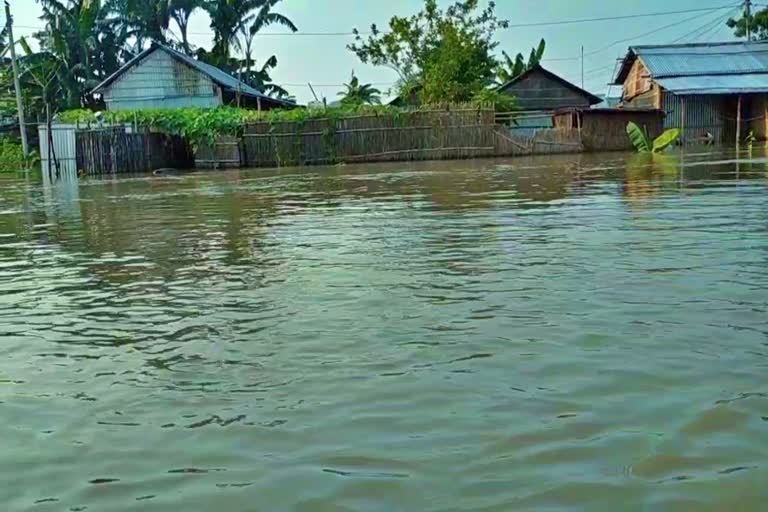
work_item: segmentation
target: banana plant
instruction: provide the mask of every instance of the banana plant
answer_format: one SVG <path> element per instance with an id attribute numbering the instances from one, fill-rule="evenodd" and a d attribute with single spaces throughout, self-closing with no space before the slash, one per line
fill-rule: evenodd
<path id="1" fill-rule="evenodd" d="M 658 137 L 651 141 L 640 127 L 635 122 L 628 122 L 626 129 L 627 133 L 632 143 L 639 153 L 660 153 L 679 139 L 682 133 L 680 129 L 674 128 L 666 130 Z"/>

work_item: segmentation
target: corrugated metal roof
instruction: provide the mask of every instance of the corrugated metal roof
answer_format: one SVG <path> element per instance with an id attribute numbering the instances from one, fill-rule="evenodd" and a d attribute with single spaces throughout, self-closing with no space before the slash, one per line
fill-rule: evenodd
<path id="1" fill-rule="evenodd" d="M 749 93 L 768 93 L 768 73 L 753 73 L 751 74 L 715 75 L 698 75 L 694 76 L 661 78 L 657 80 L 658 84 L 665 89 L 675 94 L 681 95 L 688 94 L 707 95 Z"/>
<path id="2" fill-rule="evenodd" d="M 216 67 L 200 61 L 193 58 L 164 45 L 155 44 L 127 63 L 122 68 L 106 79 L 93 90 L 93 92 L 99 92 L 109 86 L 123 74 L 141 61 L 153 52 L 158 50 L 163 51 L 178 60 L 206 75 L 214 82 L 223 88 L 234 92 L 238 92 L 244 95 L 265 99 L 271 102 L 281 104 L 288 106 L 294 106 L 294 103 L 267 96 L 249 85 L 237 79 L 220 69 Z"/>
<path id="3" fill-rule="evenodd" d="M 657 46 L 634 46 L 629 49 L 640 57 L 654 79 L 667 77 L 724 74 L 757 73 L 768 73 L 768 42 L 736 43 L 721 43 Z"/>

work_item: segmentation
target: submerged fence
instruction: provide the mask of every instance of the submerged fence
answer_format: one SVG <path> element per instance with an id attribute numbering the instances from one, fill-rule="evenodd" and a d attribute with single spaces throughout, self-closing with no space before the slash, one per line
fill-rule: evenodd
<path id="1" fill-rule="evenodd" d="M 190 142 L 178 137 L 138 129 L 129 125 L 82 129 L 77 129 L 70 144 L 75 155 L 76 168 L 79 174 L 138 173 L 168 167 L 183 169 L 195 166 L 202 168 L 273 167 L 365 162 L 455 159 L 484 157 L 579 152 L 584 150 L 579 131 L 554 128 L 531 130 L 518 130 L 511 114 L 499 115 L 491 108 L 472 106 L 453 106 L 449 108 L 345 117 L 330 117 L 291 122 L 258 122 L 245 124 L 239 136 L 220 136 L 214 144 L 200 143 L 193 152 Z"/>
<path id="2" fill-rule="evenodd" d="M 494 110 L 477 108 L 443 111 L 426 111 L 389 115 L 372 115 L 335 119 L 316 119 L 301 123 L 253 123 L 244 127 L 243 146 L 246 165 L 255 167 L 323 164 L 341 162 L 362 162 L 460 158 L 495 155 L 494 135 Z"/>
<path id="3" fill-rule="evenodd" d="M 130 173 L 149 172 L 155 169 L 166 167 L 186 168 L 191 166 L 194 160 L 191 148 L 188 143 L 179 137 L 145 131 L 134 133 L 121 126 L 89 130 L 81 130 L 76 133 L 76 142 L 77 168 L 81 174 Z"/>

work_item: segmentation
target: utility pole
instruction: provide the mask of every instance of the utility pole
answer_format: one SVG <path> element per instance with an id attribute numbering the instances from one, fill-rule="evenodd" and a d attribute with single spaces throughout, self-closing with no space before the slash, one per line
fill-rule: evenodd
<path id="1" fill-rule="evenodd" d="M 744 5 L 746 26 L 747 42 L 751 42 L 752 39 L 751 34 L 751 4 L 752 4 L 751 0 L 745 0 Z"/>
<path id="2" fill-rule="evenodd" d="M 582 44 L 581 49 L 581 88 L 584 89 L 584 47 Z"/>
<path id="3" fill-rule="evenodd" d="M 29 150 L 27 138 L 21 89 L 18 66 L 15 49 L 15 41 L 12 29 L 13 19 L 10 12 L 10 6 L 8 0 L 5 0 L 5 10 L 10 50 L 14 79 L 14 83 L 17 106 L 20 131 L 23 152 L 25 157 L 29 155 Z"/>

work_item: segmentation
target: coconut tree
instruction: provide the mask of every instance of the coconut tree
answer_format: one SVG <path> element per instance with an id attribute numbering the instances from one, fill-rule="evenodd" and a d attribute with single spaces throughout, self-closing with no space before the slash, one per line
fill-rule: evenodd
<path id="1" fill-rule="evenodd" d="M 341 103 L 344 106 L 357 106 L 365 104 L 381 104 L 380 96 L 381 91 L 373 87 L 372 84 L 360 84 L 359 80 L 353 72 L 349 83 L 344 85 L 345 89 L 337 95 L 342 96 Z"/>
<path id="2" fill-rule="evenodd" d="M 245 43 L 241 38 L 247 32 L 252 48 L 252 41 L 251 28 L 255 27 L 253 35 L 266 26 L 273 24 L 281 24 L 295 30 L 295 26 L 285 16 L 272 12 L 272 8 L 278 4 L 281 0 L 205 0 L 204 7 L 211 20 L 210 26 L 214 33 L 214 44 L 209 56 L 214 65 L 225 66 L 230 62 L 231 50 L 243 51 Z"/>
<path id="3" fill-rule="evenodd" d="M 189 21 L 193 13 L 197 10 L 202 8 L 204 4 L 204 0 L 170 0 L 169 8 L 170 10 L 170 16 L 176 23 L 179 29 L 181 40 L 181 50 L 188 55 L 192 55 L 192 51 L 188 37 L 188 31 Z"/>

